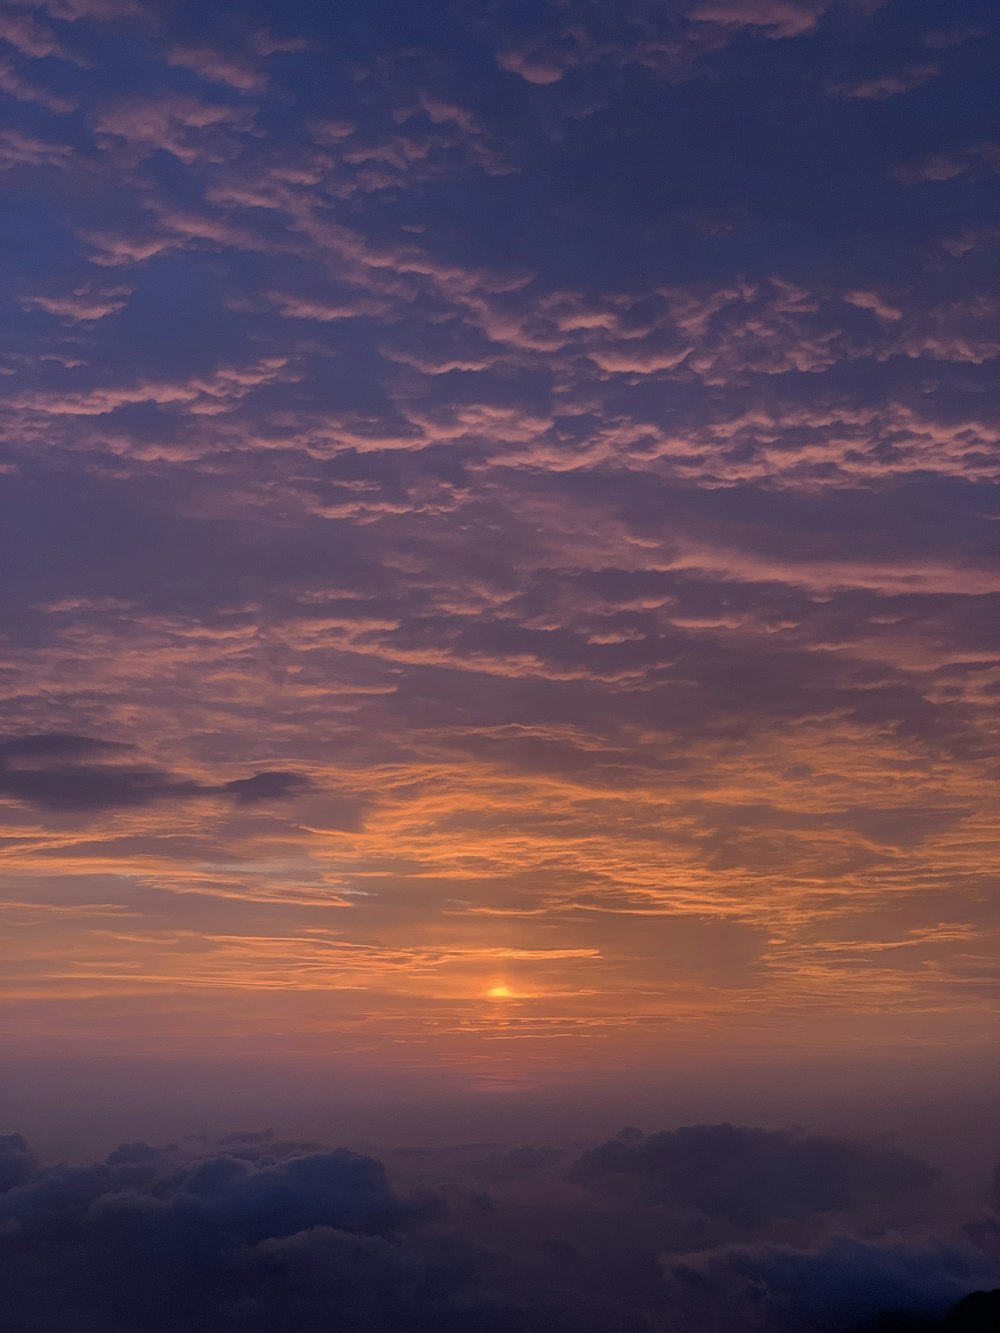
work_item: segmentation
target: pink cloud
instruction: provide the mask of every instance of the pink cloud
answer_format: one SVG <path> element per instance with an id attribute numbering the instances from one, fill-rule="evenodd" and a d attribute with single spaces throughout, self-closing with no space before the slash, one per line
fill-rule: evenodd
<path id="1" fill-rule="evenodd" d="M 0 15 L 0 40 L 5 41 L 22 54 L 31 58 L 55 57 L 66 60 L 76 59 L 51 30 L 40 25 L 28 14 L 9 9 Z"/>
<path id="2" fill-rule="evenodd" d="M 75 109 L 76 104 L 72 101 L 54 93 L 43 86 L 28 80 L 18 73 L 11 61 L 0 59 L 0 90 L 20 101 L 39 104 L 56 113 L 68 113 Z"/>
<path id="3" fill-rule="evenodd" d="M 0 170 L 6 170 L 19 166 L 61 166 L 70 158 L 72 151 L 70 146 L 40 139 L 35 136 L 12 129 L 0 129 Z"/>
<path id="4" fill-rule="evenodd" d="M 696 22 L 717 24 L 724 27 L 757 27 L 767 29 L 767 35 L 776 38 L 790 38 L 807 34 L 816 28 L 820 18 L 830 6 L 831 0 L 700 0 L 688 13 L 688 17 Z"/>
<path id="5" fill-rule="evenodd" d="M 249 130 L 253 122 L 253 111 L 232 105 L 210 104 L 191 96 L 165 93 L 158 96 L 132 99 L 104 109 L 94 115 L 94 125 L 97 136 L 108 142 L 127 146 L 136 158 L 157 150 L 169 152 L 188 166 L 197 161 L 221 163 L 236 155 L 240 149 L 239 136 Z"/>
<path id="6" fill-rule="evenodd" d="M 21 0 L 21 3 L 43 11 L 53 18 L 63 22 L 72 23 L 83 21 L 113 21 L 123 19 L 142 19 L 146 16 L 138 0 Z"/>
<path id="7" fill-rule="evenodd" d="M 190 45 L 179 45 L 171 48 L 166 56 L 168 64 L 189 69 L 209 81 L 223 84 L 240 92 L 259 91 L 267 87 L 267 75 L 250 60 L 235 53 L 223 53 L 210 46 Z"/>
<path id="8" fill-rule="evenodd" d="M 876 292 L 860 290 L 848 292 L 843 296 L 844 301 L 858 308 L 869 310 L 882 320 L 893 322 L 902 318 L 903 312 L 896 306 L 887 301 Z"/>
<path id="9" fill-rule="evenodd" d="M 119 312 L 125 307 L 133 289 L 129 287 L 100 288 L 89 284 L 80 287 L 69 293 L 59 296 L 33 295 L 22 298 L 21 304 L 24 308 L 41 310 L 73 323 L 81 322 L 86 323 L 102 319 Z"/>
<path id="10" fill-rule="evenodd" d="M 919 162 L 901 165 L 895 169 L 894 174 L 903 184 L 910 185 L 926 182 L 943 182 L 967 173 L 981 174 L 996 173 L 1000 170 L 1000 143 L 983 142 L 949 152 L 931 154 Z"/>
<path id="11" fill-rule="evenodd" d="M 867 100 L 882 100 L 914 90 L 940 74 L 940 69 L 937 65 L 925 63 L 909 65 L 897 72 L 850 82 L 843 82 L 830 85 L 830 91 L 846 97 Z"/>
<path id="12" fill-rule="evenodd" d="M 553 58 L 540 53 L 533 53 L 526 50 L 508 49 L 498 53 L 496 59 L 500 67 L 508 72 L 517 74 L 527 82 L 541 86 L 551 85 L 560 81 L 566 73 L 566 65 L 557 63 Z"/>

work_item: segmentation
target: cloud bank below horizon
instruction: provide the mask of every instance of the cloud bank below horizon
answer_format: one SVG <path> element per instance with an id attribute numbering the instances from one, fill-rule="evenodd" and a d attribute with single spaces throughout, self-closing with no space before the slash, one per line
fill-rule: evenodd
<path id="1" fill-rule="evenodd" d="M 797 1131 L 703 1124 L 650 1134 L 629 1128 L 602 1145 L 396 1150 L 379 1159 L 349 1151 L 278 1140 L 272 1133 L 237 1133 L 164 1147 L 128 1142 L 97 1163 L 41 1167 L 19 1135 L 0 1139 L 0 1261 L 7 1325 L 17 1333 L 56 1333 L 67 1325 L 107 1333 L 184 1327 L 194 1333 L 270 1333 L 279 1328 L 365 1330 L 558 1330 L 609 1333 L 641 1327 L 735 1333 L 848 1329 L 889 1309 L 930 1321 L 1000 1277 L 997 1219 L 936 1232 L 946 1211 L 935 1171 L 901 1150 Z"/>

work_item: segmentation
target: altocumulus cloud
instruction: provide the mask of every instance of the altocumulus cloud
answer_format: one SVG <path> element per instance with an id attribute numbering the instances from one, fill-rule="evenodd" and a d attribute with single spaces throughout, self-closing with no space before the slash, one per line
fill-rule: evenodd
<path id="1" fill-rule="evenodd" d="M 967 1237 L 904 1233 L 873 1221 L 874 1194 L 891 1210 L 935 1191 L 934 1172 L 895 1149 L 797 1133 L 703 1124 L 648 1136 L 632 1130 L 594 1149 L 447 1150 L 420 1155 L 420 1171 L 341 1148 L 329 1151 L 256 1132 L 160 1149 L 141 1142 L 124 1144 L 99 1163 L 42 1167 L 17 1134 L 0 1139 L 0 1279 L 5 1329 L 15 1333 L 168 1333 L 251 1333 L 406 1330 L 612 1333 L 653 1329 L 687 1333 L 840 1330 L 894 1309 L 925 1327 L 989 1328 L 998 1294 L 964 1304 L 950 1324 L 933 1324 L 958 1302 L 996 1282 L 1000 1270 Z M 850 1182 L 837 1194 L 830 1182 L 838 1171 Z"/>

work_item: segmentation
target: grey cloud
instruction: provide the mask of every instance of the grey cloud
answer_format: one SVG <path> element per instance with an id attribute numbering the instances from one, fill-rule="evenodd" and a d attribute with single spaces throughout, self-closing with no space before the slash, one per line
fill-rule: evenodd
<path id="1" fill-rule="evenodd" d="M 537 1145 L 483 1154 L 474 1146 L 418 1155 L 419 1187 L 405 1188 L 395 1178 L 414 1154 L 396 1152 L 391 1172 L 372 1156 L 279 1140 L 270 1132 L 233 1132 L 218 1143 L 192 1140 L 161 1149 L 140 1141 L 124 1144 L 96 1164 L 41 1168 L 17 1135 L 0 1141 L 0 1164 L 8 1153 L 20 1164 L 0 1200 L 0 1273 L 7 1326 L 19 1333 L 62 1333 L 68 1324 L 97 1333 L 172 1333 L 180 1325 L 194 1333 L 326 1333 L 332 1327 L 352 1333 L 624 1333 L 642 1327 L 682 1333 L 839 1333 L 848 1322 L 894 1308 L 934 1317 L 998 1272 L 968 1241 L 884 1235 L 868 1222 L 864 1239 L 844 1234 L 782 1242 L 731 1243 L 693 1250 L 691 1241 L 706 1234 L 682 1208 L 693 1199 L 725 1227 L 734 1222 L 733 1197 L 764 1195 L 764 1212 L 789 1211 L 793 1163 L 801 1182 L 790 1209 L 797 1212 L 810 1181 L 816 1198 L 829 1193 L 832 1166 L 864 1166 L 871 1189 L 892 1192 L 915 1167 L 844 1142 L 831 1157 L 829 1142 L 722 1125 L 646 1136 L 636 1129 L 579 1156 L 568 1174 L 606 1177 L 610 1158 L 652 1181 L 654 1193 L 598 1197 L 565 1179 L 569 1147 Z M 491 1195 L 461 1189 L 455 1172 L 488 1182 Z M 668 1193 L 688 1225 L 668 1225 Z M 699 1190 L 713 1159 L 731 1165 L 718 1174 Z M 761 1209 L 753 1204 L 735 1220 L 755 1226 Z M 673 1159 L 670 1188 L 664 1190 L 664 1143 Z"/>
<path id="2" fill-rule="evenodd" d="M 305 776 L 294 772 L 266 771 L 221 784 L 208 784 L 178 777 L 165 770 L 137 765 L 72 762 L 80 757 L 127 749 L 127 745 L 66 733 L 41 733 L 19 737 L 10 737 L 0 743 L 0 794 L 55 812 L 67 813 L 144 807 L 159 802 L 222 795 L 243 806 L 290 798 L 309 789 L 310 783 Z"/>
<path id="3" fill-rule="evenodd" d="M 851 1212 L 873 1204 L 909 1209 L 934 1185 L 935 1173 L 923 1162 L 894 1148 L 859 1144 L 790 1130 L 770 1130 L 725 1124 L 699 1125 L 637 1137 L 632 1134 L 609 1141 L 584 1154 L 571 1169 L 571 1177 L 596 1189 L 622 1190 L 644 1206 L 668 1205 L 701 1211 L 751 1231 L 775 1220 L 805 1219 L 815 1215 Z"/>
<path id="4" fill-rule="evenodd" d="M 34 1155 L 29 1149 L 26 1140 L 19 1134 L 0 1135 L 0 1193 L 25 1183 L 31 1176 L 38 1163 Z"/>
<path id="5" fill-rule="evenodd" d="M 429 1327 L 452 1333 L 474 1328 L 496 1333 L 569 1328 L 559 1311 L 534 1310 L 492 1291 L 474 1247 L 438 1228 L 433 1200 L 394 1193 L 378 1160 L 342 1149 L 317 1153 L 240 1134 L 229 1152 L 201 1156 L 131 1144 L 111 1154 L 106 1163 L 82 1168 L 58 1167 L 41 1171 L 0 1198 L 0 1265 L 7 1327 L 39 1333 L 60 1333 L 70 1321 L 101 1333 L 166 1333 L 180 1325 L 195 1333 L 273 1333 L 280 1327 L 319 1333 L 333 1326 L 351 1333 L 421 1333 Z"/>
<path id="6" fill-rule="evenodd" d="M 299 774 L 279 771 L 264 771 L 245 779 L 238 779 L 225 784 L 222 789 L 231 796 L 239 805 L 250 805 L 269 800 L 282 799 L 297 795 L 309 787 L 308 780 Z"/>
<path id="7" fill-rule="evenodd" d="M 0 761 L 5 758 L 70 757 L 131 748 L 124 744 L 66 732 L 47 732 L 0 738 Z"/>
<path id="8" fill-rule="evenodd" d="M 162 770 L 136 766 L 122 767 L 80 764 L 39 768 L 16 768 L 7 766 L 0 770 L 0 794 L 54 811 L 70 812 L 146 806 L 162 800 L 180 800 L 207 794 L 210 789 L 194 782 L 175 779 Z"/>
<path id="9" fill-rule="evenodd" d="M 567 1151 L 558 1147 L 526 1145 L 518 1148 L 497 1150 L 471 1163 L 468 1170 L 485 1184 L 499 1183 L 531 1176 L 553 1167 L 565 1159 Z"/>
<path id="10" fill-rule="evenodd" d="M 876 1316 L 880 1309 L 925 1317 L 943 1316 L 978 1283 L 990 1284 L 996 1271 L 973 1247 L 936 1241 L 910 1242 L 898 1240 L 875 1243 L 839 1236 L 817 1251 L 797 1250 L 787 1246 L 736 1246 L 664 1261 L 667 1288 L 677 1311 L 677 1333 L 795 1333 L 807 1328 L 815 1333 L 834 1332 L 856 1321 Z M 988 1323 L 971 1325 L 986 1330 Z"/>

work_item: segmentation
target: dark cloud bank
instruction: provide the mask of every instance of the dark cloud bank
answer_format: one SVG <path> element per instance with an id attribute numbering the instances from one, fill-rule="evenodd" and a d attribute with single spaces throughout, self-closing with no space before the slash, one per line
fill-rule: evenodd
<path id="1" fill-rule="evenodd" d="M 932 1167 L 890 1146 L 722 1124 L 700 1125 L 648 1135 L 629 1129 L 600 1146 L 395 1150 L 382 1161 L 341 1148 L 332 1151 L 253 1132 L 159 1148 L 135 1141 L 93 1164 L 42 1166 L 17 1134 L 0 1139 L 0 1301 L 4 1333 L 379 1333 L 550 1330 L 560 1333 L 780 1333 L 995 1329 L 1000 1308 L 1000 1229 L 986 1189 L 981 1217 L 964 1225 L 950 1220 L 946 1194 Z"/>

